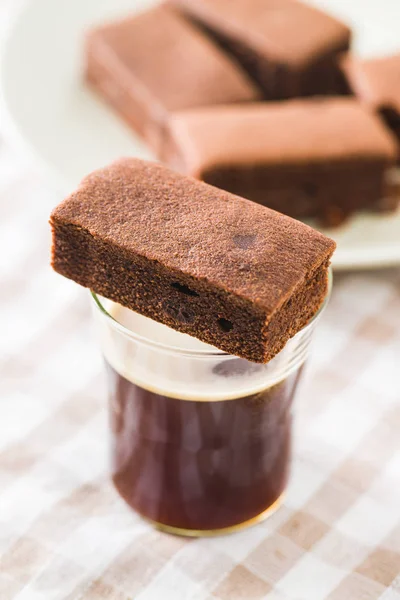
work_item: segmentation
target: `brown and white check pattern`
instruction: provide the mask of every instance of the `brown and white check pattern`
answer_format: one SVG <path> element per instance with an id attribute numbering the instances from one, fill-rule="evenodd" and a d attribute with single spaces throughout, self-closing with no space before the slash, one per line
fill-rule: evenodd
<path id="1" fill-rule="evenodd" d="M 264 599 L 275 600 L 400 600 L 400 270 L 337 276 L 333 299 L 320 325 L 308 374 L 297 405 L 295 454 L 292 479 L 284 505 L 268 522 L 236 535 L 206 540 L 184 540 L 155 532 L 128 509 L 118 497 L 107 478 L 107 442 L 106 395 L 99 354 L 92 337 L 87 293 L 52 273 L 48 265 L 49 235 L 47 217 L 57 199 L 2 141 L 0 147 L 0 512 L 0 600 L 207 600 Z"/>
<path id="2" fill-rule="evenodd" d="M 155 532 L 124 505 L 107 478 L 106 395 L 99 354 L 92 338 L 88 297 L 80 288 L 52 273 L 48 265 L 49 235 L 47 220 L 51 209 L 58 200 L 0 137 L 0 600 L 400 600 L 400 269 L 337 277 L 332 301 L 320 325 L 307 377 L 297 404 L 295 454 L 291 484 L 283 507 L 268 521 L 241 533 L 216 539 L 186 540 Z"/>

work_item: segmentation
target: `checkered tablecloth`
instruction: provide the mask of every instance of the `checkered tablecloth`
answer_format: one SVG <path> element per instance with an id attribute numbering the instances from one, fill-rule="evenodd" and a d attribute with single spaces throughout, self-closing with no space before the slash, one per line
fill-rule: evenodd
<path id="1" fill-rule="evenodd" d="M 300 600 L 400 600 L 400 270 L 337 276 L 332 300 L 319 328 L 306 380 L 297 403 L 296 434 L 292 479 L 284 506 L 267 522 L 238 534 L 217 539 L 187 540 L 157 533 L 130 511 L 119 498 L 107 478 L 107 439 L 106 394 L 100 355 L 92 337 L 88 293 L 53 273 L 48 266 L 50 241 L 47 220 L 51 209 L 58 199 L 29 167 L 24 166 L 2 138 L 0 145 L 0 600 L 233 600 L 237 599 Z"/>
<path id="2" fill-rule="evenodd" d="M 0 600 L 376 600 L 400 600 L 400 269 L 337 276 L 332 301 L 319 327 L 307 376 L 297 403 L 293 474 L 284 506 L 266 522 L 238 534 L 214 539 L 186 540 L 153 531 L 123 504 L 107 477 L 107 438 L 106 393 L 100 356 L 92 336 L 88 296 L 82 289 L 54 274 L 48 266 L 50 238 L 47 218 L 59 198 L 47 188 L 44 181 L 9 148 L 0 132 Z"/>

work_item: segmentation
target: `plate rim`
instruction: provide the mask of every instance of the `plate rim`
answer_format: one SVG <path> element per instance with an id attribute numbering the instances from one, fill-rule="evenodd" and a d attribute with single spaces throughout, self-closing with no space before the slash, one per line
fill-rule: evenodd
<path id="1" fill-rule="evenodd" d="M 61 192 L 65 193 L 69 186 L 65 178 L 55 165 L 51 166 L 49 164 L 30 140 L 29 137 L 24 135 L 17 120 L 14 116 L 6 91 L 5 71 L 11 42 L 14 37 L 24 13 L 34 4 L 34 0 L 22 0 L 18 7 L 11 11 L 11 15 L 7 24 L 6 32 L 2 32 L 0 43 L 0 114 L 2 118 L 2 134 L 15 149 L 20 151 L 41 174 L 48 181 L 50 186 Z"/>

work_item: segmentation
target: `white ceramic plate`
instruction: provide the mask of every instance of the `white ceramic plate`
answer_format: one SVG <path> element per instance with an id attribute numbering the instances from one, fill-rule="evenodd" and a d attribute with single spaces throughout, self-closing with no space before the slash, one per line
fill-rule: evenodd
<path id="1" fill-rule="evenodd" d="M 122 155 L 131 155 L 152 158 L 144 146 L 118 118 L 82 84 L 82 44 L 84 32 L 90 25 L 134 11 L 138 11 L 155 3 L 154 0 L 32 0 L 26 3 L 15 19 L 6 39 L 1 53 L 0 86 L 2 93 L 2 117 L 6 116 L 6 125 L 13 138 L 19 142 L 41 166 L 58 189 L 64 193 L 72 190 L 86 173 Z M 381 267 L 400 263 L 400 212 L 390 216 L 360 215 L 338 230 L 327 232 L 339 242 L 333 265 L 339 269 Z M 399 24 L 400 20 L 400 1 L 395 0 L 308 0 L 351 23 L 357 32 L 355 49 L 365 55 L 378 54 L 400 50 Z"/>

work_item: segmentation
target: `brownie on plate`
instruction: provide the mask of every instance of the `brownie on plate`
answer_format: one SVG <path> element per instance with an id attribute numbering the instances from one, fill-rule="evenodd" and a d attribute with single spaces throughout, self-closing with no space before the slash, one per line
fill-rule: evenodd
<path id="1" fill-rule="evenodd" d="M 199 23 L 226 49 L 240 62 L 264 90 L 267 99 L 282 99 L 299 96 L 342 93 L 342 79 L 337 61 L 339 54 L 349 49 L 351 38 L 351 31 L 347 26 L 331 16 L 311 6 L 296 0 L 170 0 L 170 3 L 178 7 L 195 21 Z"/>
<path id="2" fill-rule="evenodd" d="M 400 141 L 400 54 L 372 59 L 362 59 L 349 55 L 343 60 L 342 65 L 351 92 L 355 94 L 358 99 L 379 113 L 385 120 Z"/>
<path id="3" fill-rule="evenodd" d="M 296 218 L 314 217 L 327 226 L 337 226 L 353 213 L 362 209 L 393 209 L 398 205 L 400 191 L 391 180 L 396 162 L 396 140 L 377 116 L 354 99 L 339 98 L 293 100 L 277 103 L 255 103 L 244 106 L 216 107 L 179 112 L 171 118 L 162 157 L 165 163 L 181 172 L 289 215 Z"/>
<path id="4" fill-rule="evenodd" d="M 261 93 L 237 63 L 231 59 L 198 28 L 171 8 L 161 5 L 144 13 L 94 29 L 88 34 L 86 44 L 86 76 L 88 81 L 117 112 L 154 150 L 158 151 L 166 118 L 171 111 L 204 105 L 250 101 L 261 97 Z"/>

